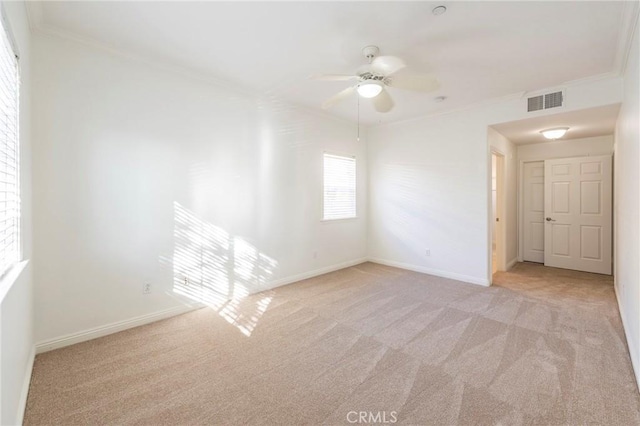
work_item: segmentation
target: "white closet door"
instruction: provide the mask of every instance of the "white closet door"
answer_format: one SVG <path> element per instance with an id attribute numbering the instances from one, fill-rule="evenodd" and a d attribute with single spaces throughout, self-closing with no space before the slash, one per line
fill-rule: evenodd
<path id="1" fill-rule="evenodd" d="M 549 266 L 611 275 L 612 201 L 612 162 L 610 156 L 595 156 L 552 160 L 545 160 L 544 181 L 545 230 L 544 239 L 544 264 Z"/>
<path id="2" fill-rule="evenodd" d="M 544 172 L 545 168 L 544 161 L 524 163 L 523 172 L 523 190 L 524 230 L 523 242 L 524 247 L 523 260 L 528 261 L 542 263 L 544 262 L 544 231 L 545 227 L 544 220 Z"/>

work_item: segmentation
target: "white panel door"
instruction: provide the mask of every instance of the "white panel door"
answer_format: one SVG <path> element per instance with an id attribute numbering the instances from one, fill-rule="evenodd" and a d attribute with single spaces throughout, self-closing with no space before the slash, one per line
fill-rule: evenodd
<path id="1" fill-rule="evenodd" d="M 544 161 L 526 162 L 523 167 L 523 190 L 524 230 L 523 242 L 524 247 L 523 260 L 528 261 L 542 263 L 544 262 L 544 231 L 545 227 L 544 212 L 544 172 L 545 168 Z"/>
<path id="2" fill-rule="evenodd" d="M 610 155 L 551 160 L 545 160 L 545 237 L 544 264 L 548 266 L 605 274 L 611 274 L 612 203 L 612 163 Z"/>

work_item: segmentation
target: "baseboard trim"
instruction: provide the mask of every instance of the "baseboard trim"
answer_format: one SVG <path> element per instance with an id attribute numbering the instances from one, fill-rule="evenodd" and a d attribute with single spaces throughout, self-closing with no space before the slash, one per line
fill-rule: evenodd
<path id="1" fill-rule="evenodd" d="M 621 302 L 617 286 L 614 285 L 614 289 L 624 330 L 630 357 L 635 377 L 638 390 L 640 390 L 640 360 L 637 358 L 639 355 L 638 349 L 635 345 L 638 343 L 633 341 L 630 337 L 628 330 L 624 308 Z"/>
<path id="2" fill-rule="evenodd" d="M 83 342 L 161 320 L 189 312 L 207 306 L 204 304 L 195 304 L 183 305 L 121 321 L 116 322 L 51 339 L 36 344 L 35 349 L 35 353 L 37 354 Z M 353 260 L 332 265 L 307 272 L 286 277 L 276 280 L 270 282 L 258 289 L 253 293 L 264 291 L 345 268 L 353 266 L 366 262 L 368 258 L 360 258 Z"/>
<path id="3" fill-rule="evenodd" d="M 37 354 L 83 342 L 115 333 L 146 324 L 179 315 L 205 306 L 201 304 L 192 304 L 174 307 L 153 313 L 140 316 L 121 321 L 116 322 L 55 338 L 41 342 L 36 344 L 35 349 Z"/>
<path id="4" fill-rule="evenodd" d="M 506 271 L 507 271 L 511 270 L 515 265 L 519 261 L 517 257 L 507 263 L 506 268 L 505 267 Z"/>
<path id="5" fill-rule="evenodd" d="M 367 262 L 368 258 L 365 257 L 336 264 L 335 264 L 307 272 L 286 277 L 269 282 L 265 287 L 261 288 L 258 292 L 272 289 L 306 279 L 312 278 L 318 276 Z"/>
<path id="6" fill-rule="evenodd" d="M 377 258 L 370 257 L 368 260 L 371 262 L 413 271 L 427 274 L 455 280 L 478 285 L 486 286 L 490 286 L 489 280 L 452 272 L 429 268 L 421 266 L 400 262 Z"/>
<path id="7" fill-rule="evenodd" d="M 25 413 L 28 395 L 33 368 L 35 359 L 36 351 L 35 346 L 32 346 L 29 356 L 27 369 L 26 369 L 24 378 L 22 388 L 20 392 L 20 397 L 18 405 L 18 411 L 16 415 L 16 424 L 22 425 Z"/>

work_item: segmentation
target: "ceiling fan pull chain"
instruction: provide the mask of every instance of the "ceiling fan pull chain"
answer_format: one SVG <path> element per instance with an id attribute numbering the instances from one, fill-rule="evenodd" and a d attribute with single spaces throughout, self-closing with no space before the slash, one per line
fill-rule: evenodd
<path id="1" fill-rule="evenodd" d="M 357 96 L 357 142 L 361 141 L 360 140 L 360 96 Z"/>

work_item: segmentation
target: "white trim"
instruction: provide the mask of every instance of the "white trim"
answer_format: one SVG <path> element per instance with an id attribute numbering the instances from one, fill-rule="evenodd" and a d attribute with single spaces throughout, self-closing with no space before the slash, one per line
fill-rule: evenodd
<path id="1" fill-rule="evenodd" d="M 92 47 L 115 55 L 142 62 L 155 67 L 210 83 L 216 86 L 224 88 L 232 87 L 233 91 L 252 97 L 263 97 L 264 93 L 258 93 L 254 90 L 225 80 L 214 75 L 180 65 L 172 61 L 113 47 L 108 44 L 93 38 L 48 25 L 44 22 L 41 2 L 26 1 L 25 5 L 30 29 L 32 33 L 69 40 L 83 45 Z M 621 76 L 624 72 L 631 47 L 631 42 L 638 19 L 638 12 L 637 1 L 626 1 L 621 18 L 621 30 L 617 48 L 614 67 L 612 71 L 567 81 L 550 87 L 532 91 L 520 91 L 477 101 L 449 109 L 429 113 L 416 117 L 381 123 L 360 123 L 365 131 L 371 128 L 392 124 L 402 124 L 478 108 L 515 99 L 522 99 L 530 93 L 538 92 L 545 93 L 561 86 L 563 91 L 567 88 L 583 84 Z M 283 100 L 284 103 L 295 107 L 310 114 L 346 124 L 352 125 L 356 121 L 343 118 L 317 109 Z M 276 88 L 272 88 L 265 93 L 274 93 Z M 565 107 L 564 106 L 553 109 L 558 111 Z M 626 3 L 632 4 L 627 7 Z"/>
<path id="2" fill-rule="evenodd" d="M 637 0 L 635 1 L 627 1 L 623 2 L 620 31 L 614 62 L 614 69 L 621 77 L 626 71 L 628 60 L 631 50 L 633 38 L 637 27 L 640 14 L 640 5 Z"/>
<path id="3" fill-rule="evenodd" d="M 323 223 L 327 223 L 343 221 L 347 221 L 359 219 L 359 216 L 355 215 L 357 216 L 340 218 L 330 219 L 320 219 L 320 222 Z M 357 206 L 356 204 L 356 208 L 357 210 Z"/>
<path id="4" fill-rule="evenodd" d="M 28 395 L 31 379 L 35 359 L 36 353 L 36 349 L 33 345 L 28 358 L 28 364 L 25 373 L 23 381 L 22 388 L 20 391 L 20 396 L 18 404 L 18 411 L 15 418 L 16 420 L 16 424 L 23 425 L 24 413 L 25 413 Z"/>
<path id="5" fill-rule="evenodd" d="M 507 263 L 505 270 L 508 271 L 512 269 L 515 265 L 517 262 L 518 264 L 518 259 L 519 258 L 515 257 Z"/>
<path id="6" fill-rule="evenodd" d="M 627 347 L 636 379 L 636 383 L 639 391 L 640 389 L 640 359 L 638 359 L 640 352 L 636 346 L 637 342 L 634 342 L 630 337 L 630 336 L 625 318 L 626 318 L 624 309 L 622 304 L 620 298 L 617 286 L 613 286 L 618 304 L 619 311 L 622 322 L 625 335 L 627 342 Z"/>
<path id="7" fill-rule="evenodd" d="M 194 304 L 192 305 L 183 305 L 144 315 L 96 327 L 82 331 L 47 340 L 36 344 L 36 353 L 38 354 L 105 336 L 125 330 L 182 314 L 186 313 L 205 306 L 200 304 Z"/>
<path id="8" fill-rule="evenodd" d="M 493 220 L 492 191 L 492 157 L 501 158 L 497 163 L 496 170 L 496 202 L 497 216 L 502 219 L 497 228 L 496 233 L 497 242 L 496 251 L 496 271 L 507 271 L 506 262 L 506 250 L 507 242 L 505 222 L 506 220 L 506 205 L 505 194 L 507 185 L 506 178 L 506 154 L 498 148 L 493 146 L 487 141 L 489 150 L 488 157 L 488 278 L 488 282 L 492 284 L 493 272 L 493 236 L 492 231 L 495 224 Z"/>
<path id="9" fill-rule="evenodd" d="M 524 99 L 527 94 L 533 92 L 522 91 L 500 96 L 479 100 L 474 102 L 447 109 L 427 113 L 419 116 L 393 121 L 368 124 L 368 129 L 373 129 L 386 126 L 407 124 L 435 118 L 442 116 L 458 113 L 463 111 L 472 110 L 483 108 L 509 101 Z M 620 77 L 620 73 L 616 71 L 607 72 L 574 80 L 568 81 L 549 87 L 538 90 L 534 92 L 547 93 L 554 91 L 563 90 L 564 96 L 563 106 L 550 109 L 545 109 L 528 113 L 528 117 L 539 116 L 552 115 L 558 112 L 562 112 L 569 107 L 566 106 L 566 91 L 577 86 Z M 498 124 L 502 124 L 502 122 L 491 122 L 487 125 L 492 126 Z M 517 122 L 520 118 L 514 120 Z"/>
<path id="10" fill-rule="evenodd" d="M 350 158 L 356 160 L 357 156 L 354 154 L 350 152 L 345 151 L 329 150 L 323 150 L 323 157 L 326 153 L 326 155 L 335 157 L 340 158 Z"/>
<path id="11" fill-rule="evenodd" d="M 518 231 L 517 252 L 517 259 L 519 262 L 523 262 L 524 251 L 523 220 L 523 200 L 521 195 L 523 191 L 524 186 L 523 179 L 523 160 L 519 160 L 518 163 L 517 178 L 516 191 L 517 213 L 517 227 Z"/>
<path id="12" fill-rule="evenodd" d="M 492 105 L 513 100 L 521 99 L 524 95 L 524 91 L 518 92 L 492 98 L 478 100 L 478 101 L 467 104 L 438 111 L 430 112 L 419 116 L 393 121 L 368 124 L 368 128 L 373 129 L 386 126 L 409 124 L 421 121 L 422 120 L 427 120 L 474 109 L 485 108 Z M 500 123 L 492 123 L 489 125 L 496 124 L 502 124 Z"/>
<path id="13" fill-rule="evenodd" d="M 144 315 L 104 325 L 40 342 L 35 345 L 36 353 L 41 353 L 94 339 L 164 319 L 183 314 L 206 306 L 205 304 L 195 303 L 196 304 L 183 305 Z M 292 283 L 366 262 L 367 258 L 361 258 L 328 266 L 311 271 L 287 277 L 272 281 L 263 286 L 258 290 L 253 293 L 257 293 Z"/>
<path id="14" fill-rule="evenodd" d="M 200 70 L 151 55 L 139 54 L 123 49 L 115 48 L 98 40 L 80 35 L 69 31 L 42 24 L 33 29 L 33 33 L 47 37 L 71 42 L 81 46 L 92 48 L 102 52 L 150 67 L 160 71 L 191 79 L 233 93 L 244 96 L 250 99 L 267 100 L 272 103 L 278 102 L 300 112 L 342 124 L 353 125 L 354 121 L 337 116 L 321 110 L 286 100 L 274 94 L 274 88 L 262 91 L 258 91 L 252 88 L 222 78 L 213 73 Z"/>
<path id="15" fill-rule="evenodd" d="M 571 87 L 598 82 L 598 81 L 610 79 L 620 77 L 620 73 L 616 70 L 606 72 L 589 76 L 576 79 L 564 82 L 560 85 L 553 87 L 549 91 L 545 90 L 540 93 L 549 93 L 555 91 L 563 90 L 563 106 L 564 108 L 564 100 L 566 100 L 566 89 Z M 562 107 L 556 107 L 553 109 L 558 109 Z"/>
<path id="16" fill-rule="evenodd" d="M 369 258 L 368 261 L 380 264 L 427 274 L 445 278 L 447 278 L 463 282 L 473 284 L 484 286 L 490 286 L 489 280 L 485 278 L 480 278 L 452 272 L 434 269 L 406 263 L 377 258 Z"/>
<path id="17" fill-rule="evenodd" d="M 42 4 L 37 1 L 25 1 L 25 7 L 28 21 L 31 32 L 37 31 L 42 24 L 43 18 Z"/>
<path id="18" fill-rule="evenodd" d="M 259 291 L 263 291 L 271 289 L 314 277 L 346 268 L 367 262 L 369 259 L 365 257 L 336 264 L 310 271 L 286 277 L 269 282 L 266 287 L 261 288 Z"/>

